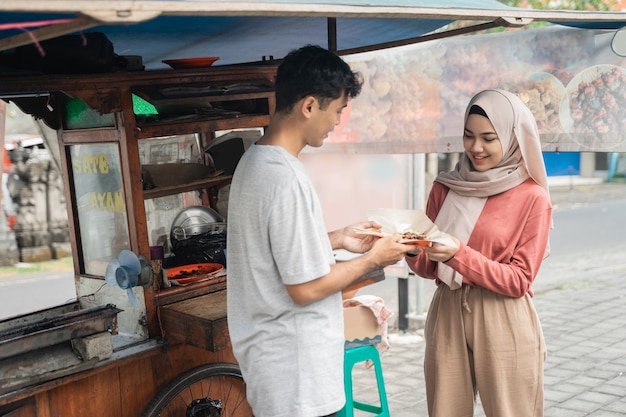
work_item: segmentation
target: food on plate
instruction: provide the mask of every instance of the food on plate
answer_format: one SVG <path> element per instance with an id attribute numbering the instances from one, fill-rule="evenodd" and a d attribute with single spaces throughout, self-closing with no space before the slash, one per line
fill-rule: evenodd
<path id="1" fill-rule="evenodd" d="M 532 112 L 536 119 L 538 128 L 541 133 L 560 133 L 562 129 L 559 117 L 560 105 L 564 92 L 564 87 L 555 77 L 547 73 L 535 74 L 531 82 L 511 89 L 512 92 L 516 93 Z"/>
<path id="2" fill-rule="evenodd" d="M 401 237 L 400 243 L 411 244 L 418 244 L 421 246 L 430 246 L 430 240 L 428 240 L 427 234 L 422 232 L 407 231 L 399 233 Z M 380 237 L 389 236 L 393 233 L 383 232 L 381 228 L 372 227 L 372 228 L 363 229 L 359 228 L 353 228 L 356 233 L 372 235 Z"/>
<path id="3" fill-rule="evenodd" d="M 411 231 L 401 233 L 402 240 L 399 242 L 408 245 L 415 245 L 423 247 L 431 246 L 431 241 L 427 237 L 426 233 L 423 233 Z"/>
<path id="4" fill-rule="evenodd" d="M 411 231 L 401 233 L 402 239 L 409 240 L 426 240 L 427 236 L 423 233 L 419 233 Z"/>
<path id="5" fill-rule="evenodd" d="M 179 267 L 175 267 L 167 270 L 167 278 L 170 280 L 177 280 L 202 276 L 206 277 L 207 276 L 216 274 L 224 269 L 223 265 L 216 263 L 199 263 L 197 264 L 184 265 Z"/>
<path id="6" fill-rule="evenodd" d="M 626 104 L 626 75 L 623 68 L 610 66 L 603 67 L 599 66 L 590 69 L 572 81 L 573 85 L 568 85 L 568 94 L 569 114 L 573 123 L 573 132 L 594 138 L 598 135 L 607 135 L 613 138 L 621 138 L 626 127 L 626 119 L 623 114 L 623 109 Z"/>

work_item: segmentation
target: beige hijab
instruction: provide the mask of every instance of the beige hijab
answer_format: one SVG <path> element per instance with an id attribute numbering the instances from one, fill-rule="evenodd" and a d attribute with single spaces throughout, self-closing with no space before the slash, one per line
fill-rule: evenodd
<path id="1" fill-rule="evenodd" d="M 530 178 L 543 187 L 549 196 L 546 170 L 543 160 L 539 135 L 535 119 L 528 107 L 515 95 L 503 90 L 486 90 L 474 95 L 467 107 L 464 120 L 467 121 L 470 109 L 474 105 L 481 107 L 487 115 L 494 127 L 503 149 L 503 158 L 497 166 L 485 172 L 475 171 L 465 152 L 453 171 L 439 174 L 435 180 L 449 187 L 449 192 L 435 221 L 438 228 L 467 243 L 476 222 L 485 205 L 487 198 L 513 188 Z M 452 289 L 459 289 L 462 284 L 462 277 L 446 264 L 438 263 L 438 277 Z"/>

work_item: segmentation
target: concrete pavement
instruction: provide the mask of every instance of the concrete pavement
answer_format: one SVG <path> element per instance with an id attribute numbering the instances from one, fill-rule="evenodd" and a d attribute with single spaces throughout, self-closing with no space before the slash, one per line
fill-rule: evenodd
<path id="1" fill-rule="evenodd" d="M 548 349 L 548 356 L 545 367 L 545 417 L 617 417 L 626 415 L 626 266 L 618 273 L 586 281 L 576 287 L 554 289 L 535 296 L 534 301 L 541 320 Z M 389 334 L 391 348 L 382 355 L 381 359 L 391 417 L 427 417 L 427 410 L 423 372 L 424 343 L 421 330 L 404 333 L 393 331 Z M 362 366 L 356 366 L 353 373 L 357 400 L 361 398 L 366 402 L 376 400 L 376 389 L 373 383 L 373 371 Z M 474 416 L 479 417 L 485 416 L 479 403 Z"/>
<path id="2" fill-rule="evenodd" d="M 541 290 L 533 298 L 542 324 L 549 354 L 545 366 L 545 417 L 609 417 L 626 416 L 626 247 L 593 258 L 593 262 L 581 262 L 564 273 L 572 274 L 570 284 Z M 427 410 L 423 372 L 424 343 L 421 329 L 406 332 L 390 329 L 389 339 L 391 347 L 381 358 L 391 417 L 427 417 Z M 569 204 L 574 205 L 605 198 L 626 198 L 626 186 L 613 184 L 601 185 L 576 185 L 577 190 L 569 187 L 557 187 L 551 192 L 555 209 L 562 209 Z M 372 370 L 358 365 L 353 372 L 356 400 L 376 403 L 376 387 Z M 475 411 L 475 417 L 485 417 L 479 401 Z M 370 414 L 357 411 L 356 416 L 365 416 Z M 560 273 L 556 270 L 549 273 Z"/>

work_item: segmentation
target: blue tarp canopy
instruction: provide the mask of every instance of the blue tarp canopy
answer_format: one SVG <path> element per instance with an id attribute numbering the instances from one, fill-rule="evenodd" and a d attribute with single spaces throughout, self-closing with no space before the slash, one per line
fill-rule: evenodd
<path id="1" fill-rule="evenodd" d="M 0 51 L 66 34 L 84 31 L 102 31 L 112 40 L 117 55 L 140 55 L 147 70 L 165 67 L 161 60 L 209 56 L 220 56 L 219 65 L 260 61 L 264 57 L 282 58 L 290 50 L 306 44 L 322 45 L 343 54 L 384 48 L 455 35 L 495 26 L 523 26 L 533 21 L 544 21 L 582 27 L 615 29 L 626 25 L 626 13 L 603 12 L 531 10 L 506 6 L 495 0 L 371 0 L 367 1 L 347 0 L 288 1 L 284 0 L 259 1 L 175 0 L 30 0 L 0 3 Z M 457 19 L 478 22 L 474 28 L 432 33 Z"/>

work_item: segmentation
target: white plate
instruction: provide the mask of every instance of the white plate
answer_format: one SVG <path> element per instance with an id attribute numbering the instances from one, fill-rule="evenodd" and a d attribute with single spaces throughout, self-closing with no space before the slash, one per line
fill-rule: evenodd
<path id="1" fill-rule="evenodd" d="M 626 81 L 626 68 L 614 65 L 594 65 L 575 75 L 565 88 L 565 93 L 561 102 L 559 115 L 563 131 L 569 134 L 574 141 L 580 144 L 592 149 L 601 141 L 604 147 L 611 144 L 607 139 L 616 144 L 620 143 L 624 138 L 625 133 L 619 124 L 626 104 L 626 100 L 612 93 L 616 90 L 622 90 Z M 571 107 L 572 101 L 577 103 L 575 107 Z M 610 80 L 614 85 L 607 84 L 606 80 Z M 602 113 L 608 114 L 608 120 Z M 615 123 L 610 122 L 612 116 Z M 591 98 L 595 93 L 595 98 Z"/>
<path id="2" fill-rule="evenodd" d="M 520 98 L 529 108 L 535 117 L 540 133 L 560 133 L 562 128 L 559 118 L 560 105 L 565 92 L 565 87 L 558 78 L 551 74 L 546 72 L 536 72 L 530 74 L 529 79 L 525 82 L 507 88 L 517 94 Z"/>

